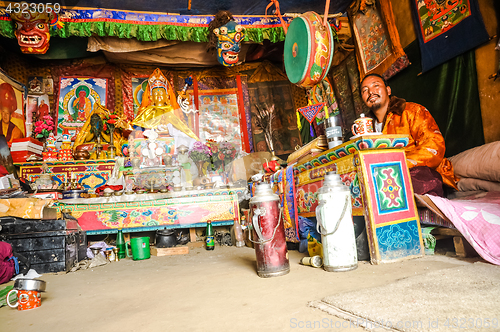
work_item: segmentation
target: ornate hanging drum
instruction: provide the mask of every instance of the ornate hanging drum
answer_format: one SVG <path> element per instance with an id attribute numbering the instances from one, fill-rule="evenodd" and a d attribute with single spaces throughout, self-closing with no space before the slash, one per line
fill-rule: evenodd
<path id="1" fill-rule="evenodd" d="M 310 88 L 322 81 L 328 73 L 334 53 L 334 47 L 333 34 L 329 24 L 323 25 L 322 20 L 318 14 L 311 11 L 304 14 L 294 19 L 288 28 L 284 48 L 284 59 L 285 69 L 289 80 L 293 83 L 305 88 Z"/>

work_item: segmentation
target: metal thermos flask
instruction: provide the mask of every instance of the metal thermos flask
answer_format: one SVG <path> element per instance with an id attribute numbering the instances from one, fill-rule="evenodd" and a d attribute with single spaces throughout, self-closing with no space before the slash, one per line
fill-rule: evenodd
<path id="1" fill-rule="evenodd" d="M 250 233 L 252 238 L 250 239 L 254 244 L 257 262 L 257 275 L 264 278 L 279 276 L 287 274 L 290 270 L 284 228 L 281 217 L 278 195 L 274 194 L 269 183 L 261 183 L 256 186 L 255 195 L 251 198 L 249 203 L 250 213 L 249 225 L 252 229 Z"/>
<path id="2" fill-rule="evenodd" d="M 319 203 L 316 209 L 317 224 L 317 228 L 321 236 L 323 251 L 323 267 L 326 271 L 331 272 L 349 271 L 357 268 L 358 264 L 354 227 L 352 216 L 351 196 L 349 188 L 343 184 L 339 175 L 334 172 L 329 172 L 325 175 L 323 185 L 318 192 L 318 197 Z"/>
<path id="3" fill-rule="evenodd" d="M 339 113 L 338 115 L 332 115 L 328 118 L 324 120 L 325 132 L 328 144 L 328 149 L 331 149 L 343 143 L 342 126 L 342 121 Z"/>

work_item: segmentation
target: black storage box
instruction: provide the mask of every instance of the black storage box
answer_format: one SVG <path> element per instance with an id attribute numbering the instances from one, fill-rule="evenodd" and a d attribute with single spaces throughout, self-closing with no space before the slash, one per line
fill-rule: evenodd
<path id="1" fill-rule="evenodd" d="M 0 235 L 11 234 L 29 233 L 64 230 L 78 230 L 78 224 L 76 220 L 70 219 L 55 219 L 51 220 L 29 219 L 24 219 L 13 217 L 0 217 Z"/>
<path id="2" fill-rule="evenodd" d="M 5 236 L 5 241 L 11 244 L 14 251 L 19 253 L 26 257 L 31 262 L 31 268 L 35 269 L 38 273 L 45 273 L 65 271 L 68 272 L 74 265 L 78 258 L 77 246 L 79 241 L 78 236 L 78 231 L 73 230 L 67 231 L 59 231 L 45 232 L 29 233 L 9 235 Z"/>
<path id="3" fill-rule="evenodd" d="M 35 220 L 7 217 L 5 218 L 0 218 L 0 239 L 12 245 L 14 251 L 19 253 L 26 257 L 31 262 L 31 267 L 39 273 L 47 273 L 54 272 L 69 271 L 77 261 L 79 261 L 86 257 L 86 250 L 87 246 L 86 233 L 77 229 L 78 226 L 76 220 Z"/>

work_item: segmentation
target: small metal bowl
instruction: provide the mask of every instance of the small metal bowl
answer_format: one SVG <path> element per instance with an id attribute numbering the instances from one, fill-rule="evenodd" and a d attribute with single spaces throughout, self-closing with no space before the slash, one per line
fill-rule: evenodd
<path id="1" fill-rule="evenodd" d="M 121 191 L 116 191 L 115 193 L 114 191 L 114 196 L 120 196 L 124 193 Z"/>
<path id="2" fill-rule="evenodd" d="M 194 187 L 192 186 L 187 186 L 186 185 L 185 190 L 190 191 L 194 189 Z"/>
<path id="3" fill-rule="evenodd" d="M 137 189 L 136 194 L 144 194 L 145 191 L 143 190 L 138 190 Z"/>
<path id="4" fill-rule="evenodd" d="M 112 193 L 108 192 L 104 192 L 103 195 L 105 197 L 111 197 L 112 195 Z"/>
<path id="5" fill-rule="evenodd" d="M 177 192 L 182 191 L 182 186 L 174 186 L 174 191 Z"/>
<path id="6" fill-rule="evenodd" d="M 18 278 L 20 279 L 16 279 L 14 285 L 14 289 L 23 290 L 31 290 L 35 291 L 44 292 L 46 288 L 46 282 L 42 280 L 34 279 L 28 279 Z"/>
<path id="7" fill-rule="evenodd" d="M 160 192 L 163 193 L 168 193 L 168 189 L 166 188 L 162 188 L 164 189 L 160 189 Z"/>

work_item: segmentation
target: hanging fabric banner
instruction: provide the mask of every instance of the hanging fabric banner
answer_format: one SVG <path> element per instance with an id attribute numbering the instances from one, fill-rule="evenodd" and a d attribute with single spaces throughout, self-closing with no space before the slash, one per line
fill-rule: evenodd
<path id="1" fill-rule="evenodd" d="M 476 47 L 489 40 L 489 36 L 487 32 L 476 0 L 428 1 L 412 0 L 412 16 L 415 24 L 421 51 L 422 63 L 422 72 L 425 72 L 467 51 Z"/>
<path id="2" fill-rule="evenodd" d="M 299 108 L 298 110 L 308 121 L 311 124 L 320 110 L 322 110 L 325 104 L 325 102 L 321 102 L 323 103 L 314 104 Z"/>

